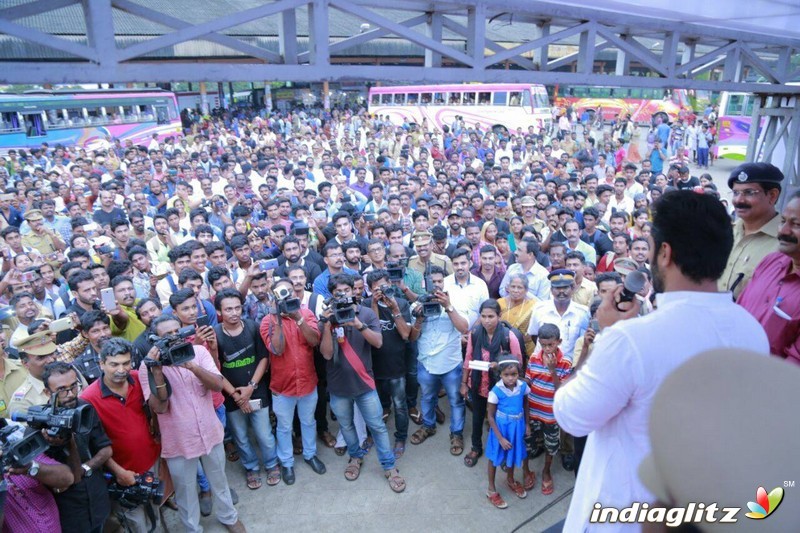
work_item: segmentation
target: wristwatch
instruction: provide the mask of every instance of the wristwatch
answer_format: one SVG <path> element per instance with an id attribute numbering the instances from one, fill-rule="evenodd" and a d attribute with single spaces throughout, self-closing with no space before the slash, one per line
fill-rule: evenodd
<path id="1" fill-rule="evenodd" d="M 300 326 L 304 323 L 304 319 L 302 316 L 300 319 L 296 321 L 296 325 L 299 326 Z"/>
<path id="2" fill-rule="evenodd" d="M 92 468 L 90 467 L 85 463 L 84 462 L 81 466 L 84 471 L 84 478 L 88 478 L 92 476 L 93 472 Z"/>
<path id="3" fill-rule="evenodd" d="M 447 306 L 446 311 L 448 313 L 450 313 L 454 311 L 454 307 L 452 305 L 448 307 Z"/>
<path id="4" fill-rule="evenodd" d="M 368 328 L 369 327 L 365 324 L 363 322 L 361 326 L 356 329 L 361 332 Z"/>
<path id="5" fill-rule="evenodd" d="M 248 384 L 248 385 L 254 389 L 257 388 L 258 385 L 259 384 L 253 381 L 249 381 Z"/>
<path id="6" fill-rule="evenodd" d="M 30 467 L 28 471 L 28 475 L 31 477 L 35 477 L 38 473 L 40 468 L 40 464 L 36 461 L 32 461 Z"/>

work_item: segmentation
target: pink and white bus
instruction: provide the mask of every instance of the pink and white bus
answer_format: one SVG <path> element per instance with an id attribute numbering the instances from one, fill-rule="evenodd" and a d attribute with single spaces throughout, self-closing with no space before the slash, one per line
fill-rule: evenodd
<path id="1" fill-rule="evenodd" d="M 451 126 L 459 115 L 468 128 L 478 124 L 483 129 L 516 131 L 519 127 L 526 132 L 531 125 L 537 133 L 539 128 L 549 128 L 552 118 L 551 106 L 544 85 L 528 84 L 464 84 L 457 85 L 372 87 L 369 92 L 368 113 L 388 118 L 393 124 L 400 125 L 406 122 L 441 129 L 444 125 Z"/>
<path id="2" fill-rule="evenodd" d="M 174 93 L 155 89 L 106 89 L 102 90 L 64 91 L 48 90 L 30 91 L 20 94 L 0 94 L 0 152 L 5 153 L 10 149 L 39 147 L 44 141 L 51 145 L 75 145 L 88 149 L 95 149 L 103 145 L 107 138 L 131 139 L 135 144 L 148 144 L 154 133 L 161 139 L 179 134 L 181 130 L 181 123 Z"/>

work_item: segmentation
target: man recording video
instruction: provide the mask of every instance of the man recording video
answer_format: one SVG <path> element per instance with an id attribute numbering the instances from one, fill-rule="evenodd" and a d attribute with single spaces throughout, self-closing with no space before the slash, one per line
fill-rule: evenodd
<path id="1" fill-rule="evenodd" d="M 64 414 L 82 405 L 86 407 L 82 419 L 89 421 L 91 425 L 81 432 L 73 432 L 66 437 L 60 435 L 53 437 L 48 430 L 43 434 L 51 447 L 45 453 L 50 457 L 66 465 L 76 450 L 81 461 L 80 465 L 73 463 L 74 484 L 62 492 L 56 492 L 55 497 L 59 509 L 62 532 L 88 533 L 102 532 L 103 525 L 110 513 L 110 503 L 106 482 L 103 476 L 102 467 L 112 455 L 111 443 L 99 419 L 90 404 L 78 398 L 81 382 L 77 372 L 71 365 L 61 362 L 55 362 L 46 366 L 42 377 L 54 414 Z"/>
<path id="2" fill-rule="evenodd" d="M 161 447 L 154 437 L 150 411 L 146 409 L 138 371 L 131 369 L 132 345 L 123 339 L 113 338 L 104 343 L 99 355 L 102 376 L 81 393 L 81 399 L 90 403 L 95 409 L 111 441 L 113 457 L 108 459 L 106 466 L 121 487 L 131 487 L 137 483 L 136 476 L 149 472 L 157 474 Z M 149 500 L 133 509 L 127 509 L 114 501 L 113 509 L 126 531 L 141 532 L 151 531 L 158 524 L 158 512 Z"/>

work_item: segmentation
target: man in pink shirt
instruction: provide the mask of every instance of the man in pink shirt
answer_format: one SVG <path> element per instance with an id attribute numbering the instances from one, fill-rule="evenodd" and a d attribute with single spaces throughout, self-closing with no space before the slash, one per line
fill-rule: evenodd
<path id="1" fill-rule="evenodd" d="M 225 470 L 225 455 L 223 445 L 224 430 L 215 413 L 211 392 L 221 392 L 223 379 L 207 349 L 193 344 L 194 359 L 178 366 L 161 366 L 162 355 L 156 345 L 151 349 L 140 368 L 140 379 L 144 396 L 152 410 L 158 414 L 161 433 L 162 457 L 166 459 L 175 487 L 175 498 L 185 531 L 200 532 L 200 510 L 196 479 L 198 460 L 202 464 L 213 494 L 217 519 L 232 532 L 245 532 L 245 527 L 238 519 L 238 514 L 233 505 Z M 174 316 L 164 315 L 153 320 L 151 328 L 157 336 L 163 338 L 177 333 L 181 324 Z"/>
<path id="2" fill-rule="evenodd" d="M 74 465 L 65 465 L 43 454 L 39 454 L 29 465 L 11 467 L 5 475 L 8 490 L 5 502 L 3 531 L 47 531 L 52 532 L 61 531 L 59 512 L 52 491 L 64 491 L 72 485 L 74 480 L 72 467 L 80 468 L 79 463 Z"/>

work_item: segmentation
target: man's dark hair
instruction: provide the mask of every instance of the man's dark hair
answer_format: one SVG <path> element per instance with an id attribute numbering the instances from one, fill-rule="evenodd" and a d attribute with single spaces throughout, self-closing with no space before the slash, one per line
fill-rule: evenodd
<path id="1" fill-rule="evenodd" d="M 123 219 L 115 219 L 111 221 L 110 226 L 112 233 L 119 227 L 123 227 L 121 226 L 127 227 L 129 226 L 127 221 Z"/>
<path id="2" fill-rule="evenodd" d="M 86 270 L 81 270 L 74 273 L 69 277 L 68 281 L 68 285 L 70 290 L 75 291 L 78 289 L 79 284 L 88 281 L 95 281 L 90 271 Z"/>
<path id="3" fill-rule="evenodd" d="M 458 248 L 452 253 L 451 260 L 454 261 L 458 258 L 462 257 L 466 257 L 468 261 L 471 261 L 471 251 L 464 248 Z"/>
<path id="4" fill-rule="evenodd" d="M 613 281 L 617 284 L 622 284 L 622 279 L 619 273 L 615 272 L 606 272 L 602 273 L 597 273 L 595 280 L 595 285 L 599 286 L 599 284 L 605 282 L 609 281 Z"/>
<path id="5" fill-rule="evenodd" d="M 98 310 L 92 310 L 84 313 L 80 318 L 80 322 L 82 330 L 84 333 L 93 327 L 96 323 L 100 322 L 106 325 L 110 325 L 110 320 L 107 314 Z"/>
<path id="6" fill-rule="evenodd" d="M 208 224 L 201 224 L 196 227 L 194 234 L 195 236 L 196 237 L 203 233 L 214 235 L 213 227 Z"/>
<path id="7" fill-rule="evenodd" d="M 292 235 L 288 235 L 282 240 L 281 245 L 281 250 L 284 250 L 286 245 L 289 243 L 293 243 L 298 245 L 299 247 L 300 243 L 299 240 L 296 236 Z"/>
<path id="8" fill-rule="evenodd" d="M 523 245 L 526 253 L 531 254 L 535 256 L 540 252 L 540 245 L 535 239 L 527 238 L 522 240 Z"/>
<path id="9" fill-rule="evenodd" d="M 123 273 L 132 268 L 132 263 L 128 260 L 112 260 L 106 268 L 109 276 L 112 280 Z M 112 287 L 114 286 L 112 282 Z"/>
<path id="10" fill-rule="evenodd" d="M 386 279 L 388 283 L 389 274 L 387 270 L 383 269 L 379 269 L 371 271 L 367 274 L 366 281 L 366 285 L 371 288 L 374 283 L 382 279 Z"/>
<path id="11" fill-rule="evenodd" d="M 194 291 L 190 288 L 184 288 L 177 291 L 170 295 L 169 299 L 169 303 L 173 310 L 174 311 L 177 307 L 185 302 L 190 299 L 194 299 L 195 295 Z"/>
<path id="12" fill-rule="evenodd" d="M 14 234 L 20 234 L 20 231 L 18 227 L 14 226 L 8 226 L 0 232 L 0 236 L 4 239 L 9 235 Z"/>
<path id="13" fill-rule="evenodd" d="M 654 250 L 657 255 L 663 243 L 670 244 L 672 259 L 685 277 L 697 283 L 709 280 L 717 280 L 723 273 L 733 246 L 733 233 L 730 219 L 723 205 L 716 199 L 707 195 L 698 194 L 688 190 L 667 192 L 654 205 L 652 237 L 654 241 Z"/>
<path id="14" fill-rule="evenodd" d="M 347 285 L 352 288 L 354 287 L 354 279 L 351 275 L 344 273 L 340 273 L 330 277 L 327 286 L 329 292 L 333 293 L 337 285 Z"/>
<path id="15" fill-rule="evenodd" d="M 324 247 L 322 251 L 322 254 L 323 258 L 326 258 L 331 250 L 340 249 L 342 248 L 342 245 L 338 243 L 335 239 L 333 239 L 328 242 Z"/>
<path id="16" fill-rule="evenodd" d="M 230 298 L 236 298 L 243 306 L 244 302 L 244 298 L 238 290 L 231 288 L 227 288 L 217 293 L 215 297 L 214 304 L 215 308 L 219 311 L 221 311 L 221 304 L 223 299 Z"/>
<path id="17" fill-rule="evenodd" d="M 198 216 L 202 216 L 206 224 L 208 223 L 209 219 L 209 214 L 203 207 L 198 207 L 191 210 L 189 216 L 189 221 L 191 221 Z"/>
<path id="18" fill-rule="evenodd" d="M 250 246 L 247 237 L 244 235 L 234 235 L 230 241 L 230 246 L 232 251 L 238 250 L 246 246 Z"/>
<path id="19" fill-rule="evenodd" d="M 586 263 L 586 259 L 583 253 L 579 251 L 571 251 L 567 253 L 565 257 L 565 261 L 567 261 L 571 259 L 578 259 L 584 266 Z"/>
<path id="20" fill-rule="evenodd" d="M 66 273 L 70 270 L 77 268 L 82 268 L 81 263 L 76 261 L 68 261 L 58 269 L 62 277 L 66 277 Z"/>
<path id="21" fill-rule="evenodd" d="M 151 322 L 150 327 L 151 331 L 156 332 L 159 325 L 166 322 L 170 321 L 174 321 L 181 325 L 180 319 L 172 314 L 164 314 L 157 317 Z"/>
<path id="22" fill-rule="evenodd" d="M 345 242 L 342 246 L 342 250 L 344 254 L 350 249 L 358 249 L 363 256 L 364 250 L 361 245 L 358 241 L 354 240 L 349 240 L 351 241 Z"/>
<path id="23" fill-rule="evenodd" d="M 134 255 L 144 255 L 149 257 L 149 253 L 148 253 L 147 249 L 139 246 L 134 246 L 129 249 L 127 253 L 128 257 L 132 262 Z"/>
<path id="24" fill-rule="evenodd" d="M 182 270 L 178 278 L 178 284 L 183 285 L 191 280 L 198 280 L 202 281 L 202 276 L 198 272 L 191 268 L 186 268 Z"/>
<path id="25" fill-rule="evenodd" d="M 137 303 L 135 307 L 136 316 L 141 320 L 141 312 L 140 314 L 141 309 L 145 304 L 149 302 L 154 303 L 159 310 L 164 309 L 159 299 L 155 298 L 144 298 Z"/>
<path id="26" fill-rule="evenodd" d="M 9 306 L 13 308 L 20 301 L 24 298 L 29 298 L 35 301 L 35 298 L 32 292 L 25 291 L 24 292 L 18 293 L 13 296 L 9 302 Z"/>
<path id="27" fill-rule="evenodd" d="M 51 376 L 58 375 L 63 375 L 71 372 L 75 372 L 77 378 L 78 373 L 72 365 L 68 363 L 60 361 L 56 361 L 45 366 L 45 368 L 42 376 L 42 380 L 46 388 L 49 390 L 49 380 Z"/>
<path id="28" fill-rule="evenodd" d="M 183 245 L 179 245 L 174 248 L 168 252 L 168 256 L 170 263 L 176 263 L 180 258 L 185 257 L 191 257 L 191 250 Z"/>
<path id="29" fill-rule="evenodd" d="M 583 213 L 584 219 L 586 216 L 590 216 L 594 217 L 597 221 L 600 217 L 599 212 L 596 208 L 592 206 L 593 207 L 588 207 L 583 209 Z"/>
<path id="30" fill-rule="evenodd" d="M 110 287 L 112 288 L 116 288 L 116 286 L 122 283 L 127 282 L 133 283 L 133 278 L 129 276 L 118 275 L 112 278 L 111 277 Z"/>
<path id="31" fill-rule="evenodd" d="M 629 219 L 629 215 L 623 210 L 618 210 L 616 211 L 610 215 L 609 220 L 614 220 L 612 219 L 621 218 L 627 223 Z"/>
<path id="32" fill-rule="evenodd" d="M 70 261 L 74 261 L 78 258 L 85 258 L 91 261 L 91 255 L 87 250 L 78 248 L 74 248 L 67 253 L 67 257 Z"/>
<path id="33" fill-rule="evenodd" d="M 132 355 L 132 347 L 131 343 L 124 339 L 119 337 L 114 337 L 104 342 L 99 355 L 101 361 L 105 362 L 108 357 L 114 357 L 119 355 L 130 354 Z"/>
<path id="34" fill-rule="evenodd" d="M 211 286 L 220 279 L 227 277 L 232 279 L 229 271 L 226 267 L 222 266 L 214 266 L 208 270 L 206 277 L 209 285 Z"/>
<path id="35" fill-rule="evenodd" d="M 545 323 L 540 326 L 538 333 L 538 339 L 545 340 L 560 340 L 560 330 L 557 325 L 550 323 Z"/>

